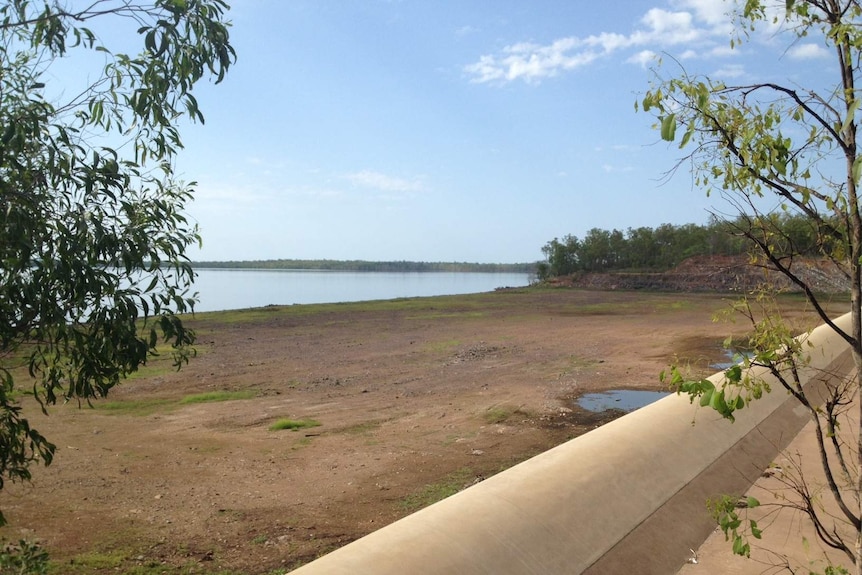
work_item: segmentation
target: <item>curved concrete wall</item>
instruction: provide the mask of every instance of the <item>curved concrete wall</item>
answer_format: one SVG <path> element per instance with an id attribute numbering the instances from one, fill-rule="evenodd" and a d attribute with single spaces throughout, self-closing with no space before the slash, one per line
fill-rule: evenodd
<path id="1" fill-rule="evenodd" d="M 589 573 L 674 573 L 713 530 L 714 524 L 705 508 L 706 498 L 723 493 L 743 493 L 809 419 L 784 390 L 773 388 L 773 392 L 742 411 L 733 425 L 706 409 L 694 410 L 687 397 L 670 396 L 524 462 L 451 497 L 381 529 L 293 572 L 297 575 L 510 574 Z M 813 387 L 829 373 L 847 373 L 853 368 L 848 346 L 832 329 L 822 326 L 810 335 L 812 362 L 804 375 Z M 849 329 L 849 315 L 839 319 L 839 324 Z"/>

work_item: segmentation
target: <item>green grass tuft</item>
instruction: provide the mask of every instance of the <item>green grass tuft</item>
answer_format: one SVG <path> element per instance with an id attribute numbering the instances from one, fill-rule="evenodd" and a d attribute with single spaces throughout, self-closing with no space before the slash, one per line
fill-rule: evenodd
<path id="1" fill-rule="evenodd" d="M 241 391 L 217 391 L 201 393 L 186 396 L 180 400 L 180 404 L 190 404 L 201 403 L 218 402 L 236 400 L 250 399 L 256 397 L 256 392 L 249 390 Z"/>
<path id="2" fill-rule="evenodd" d="M 500 424 L 505 422 L 516 415 L 526 418 L 532 417 L 530 413 L 522 408 L 510 405 L 496 405 L 487 409 L 482 415 L 484 420 L 488 424 Z"/>
<path id="3" fill-rule="evenodd" d="M 308 419 L 296 420 L 284 418 L 278 420 L 267 428 L 271 431 L 286 430 L 296 431 L 300 429 L 317 427 L 321 425 L 321 423 L 315 420 Z"/>
<path id="4" fill-rule="evenodd" d="M 510 418 L 514 412 L 514 408 L 507 406 L 495 406 L 487 409 L 483 414 L 484 421 L 489 424 L 499 424 L 504 422 Z"/>

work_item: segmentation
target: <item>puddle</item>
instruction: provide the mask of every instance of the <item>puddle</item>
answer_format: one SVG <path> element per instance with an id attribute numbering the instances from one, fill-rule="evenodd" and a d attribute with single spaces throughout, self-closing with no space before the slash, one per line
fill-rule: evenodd
<path id="1" fill-rule="evenodd" d="M 593 412 L 601 412 L 609 410 L 618 410 L 626 412 L 630 412 L 650 404 L 668 395 L 670 392 L 635 390 L 609 390 L 604 392 L 584 394 L 576 400 L 577 405 L 585 410 Z"/>
<path id="2" fill-rule="evenodd" d="M 752 357 L 752 353 L 739 350 L 727 349 L 724 353 L 726 361 L 710 364 L 710 368 L 721 370 L 726 370 L 735 365 L 742 362 L 743 357 Z"/>

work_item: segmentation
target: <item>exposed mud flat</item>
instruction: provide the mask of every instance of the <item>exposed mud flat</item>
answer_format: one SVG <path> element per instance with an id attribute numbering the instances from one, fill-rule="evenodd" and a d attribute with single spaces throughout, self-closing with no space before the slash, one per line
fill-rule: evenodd
<path id="1" fill-rule="evenodd" d="M 150 566 L 152 573 L 213 573 L 224 571 L 255 575 L 296 566 L 372 531 L 445 494 L 470 485 L 622 414 L 618 409 L 595 413 L 577 407 L 575 399 L 586 393 L 615 389 L 661 391 L 658 375 L 676 355 L 703 373 L 725 358 L 720 342 L 745 326 L 713 323 L 712 315 L 730 302 L 720 295 L 550 289 L 521 289 L 474 295 L 321 306 L 291 306 L 199 315 L 189 322 L 199 331 L 199 356 L 178 374 L 159 361 L 112 393 L 109 402 L 92 409 L 58 405 L 47 419 L 28 406 L 34 425 L 59 447 L 52 467 L 34 469 L 32 485 L 8 485 L 0 494 L 0 504 L 11 524 L 0 532 L 5 539 L 34 538 L 42 541 L 67 573 L 115 573 Z M 270 425 L 282 418 L 305 424 L 294 431 L 269 431 Z M 194 402 L 211 392 L 223 392 L 222 401 Z M 787 306 L 803 307 L 797 298 Z"/>

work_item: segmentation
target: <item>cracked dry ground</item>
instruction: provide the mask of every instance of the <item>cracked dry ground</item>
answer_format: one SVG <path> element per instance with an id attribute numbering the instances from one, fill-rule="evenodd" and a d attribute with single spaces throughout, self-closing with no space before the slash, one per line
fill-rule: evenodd
<path id="1" fill-rule="evenodd" d="M 314 306 L 292 306 L 203 314 L 187 321 L 199 332 L 199 356 L 180 372 L 171 371 L 168 360 L 157 360 L 94 407 L 52 406 L 49 417 L 42 416 L 31 402 L 26 409 L 36 427 L 59 447 L 52 466 L 34 468 L 32 484 L 8 484 L 0 494 L 0 505 L 10 522 L 0 537 L 39 539 L 51 553 L 58 573 L 230 573 L 246 575 L 283 572 L 383 526 L 452 490 L 460 489 L 597 426 L 618 414 L 590 414 L 579 409 L 574 400 L 584 392 L 615 388 L 660 389 L 658 374 L 676 354 L 703 368 L 723 358 L 721 343 L 729 333 L 741 333 L 745 325 L 712 323 L 713 313 L 726 308 L 730 300 L 720 295 L 525 289 L 473 295 Z M 281 418 L 317 420 L 321 426 L 291 431 L 269 431 L 270 424 Z M 182 403 L 183 398 L 214 391 L 238 392 L 221 402 Z M 788 308 L 801 308 L 800 299 L 786 300 Z"/>

